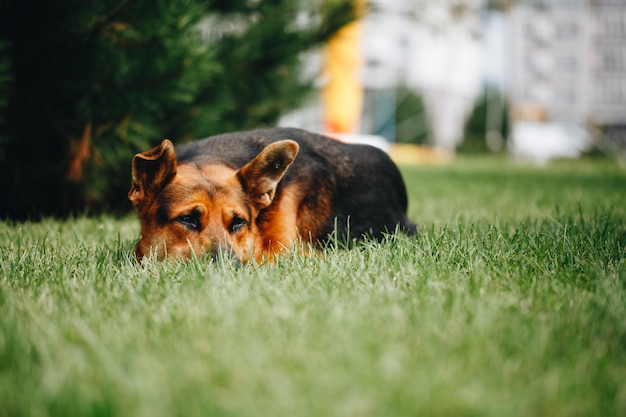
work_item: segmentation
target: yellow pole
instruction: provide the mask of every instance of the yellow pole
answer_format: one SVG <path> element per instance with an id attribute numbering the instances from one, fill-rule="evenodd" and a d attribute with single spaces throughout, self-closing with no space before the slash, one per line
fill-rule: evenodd
<path id="1" fill-rule="evenodd" d="M 326 48 L 324 78 L 326 82 L 322 88 L 321 95 L 324 123 L 328 133 L 358 133 L 363 103 L 363 91 L 360 71 L 362 62 L 359 43 L 361 27 L 359 22 L 355 21 L 343 27 L 330 39 Z M 364 0 L 355 0 L 358 14 L 364 9 Z"/>

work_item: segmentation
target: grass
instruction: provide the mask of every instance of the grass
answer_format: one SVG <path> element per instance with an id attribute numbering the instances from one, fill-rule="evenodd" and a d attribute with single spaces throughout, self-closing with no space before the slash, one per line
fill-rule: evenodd
<path id="1" fill-rule="evenodd" d="M 0 225 L 0 416 L 540 416 L 626 416 L 626 171 L 605 160 L 562 162 L 541 168 L 513 165 L 501 159 L 463 159 L 444 167 L 403 167 L 410 195 L 410 213 L 424 228 L 418 240 L 397 235 L 380 244 L 371 241 L 349 250 L 328 249 L 319 258 L 293 255 L 272 266 L 253 267 L 196 259 L 184 264 L 149 263 L 143 268 L 133 263 L 131 246 L 139 231 L 136 219 L 103 217 Z"/>

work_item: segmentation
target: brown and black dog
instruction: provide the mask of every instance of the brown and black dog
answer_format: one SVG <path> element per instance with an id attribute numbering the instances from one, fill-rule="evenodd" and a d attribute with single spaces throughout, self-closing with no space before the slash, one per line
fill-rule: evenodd
<path id="1" fill-rule="evenodd" d="M 372 146 L 347 144 L 299 129 L 276 128 L 218 135 L 178 147 L 176 151 L 169 140 L 146 152 L 135 155 L 132 165 L 132 184 L 128 195 L 136 209 L 141 225 L 141 237 L 135 248 L 137 260 L 154 253 L 158 258 L 187 258 L 192 254 L 210 253 L 213 257 L 222 252 L 241 261 L 272 259 L 275 255 L 297 243 L 321 243 L 335 235 L 358 239 L 367 236 L 379 239 L 398 227 L 408 234 L 415 234 L 416 226 L 406 217 L 407 195 L 403 180 L 396 166 L 384 152 Z"/>

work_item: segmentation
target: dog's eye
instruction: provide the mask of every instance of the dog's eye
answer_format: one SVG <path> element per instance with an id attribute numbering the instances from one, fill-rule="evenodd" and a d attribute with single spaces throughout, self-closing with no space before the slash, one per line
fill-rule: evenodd
<path id="1" fill-rule="evenodd" d="M 242 229 L 247 223 L 247 221 L 243 218 L 239 216 L 235 216 L 232 220 L 230 224 L 229 229 L 230 233 L 235 233 Z"/>
<path id="2" fill-rule="evenodd" d="M 196 231 L 200 230 L 200 225 L 199 216 L 194 213 L 190 213 L 192 214 L 187 214 L 179 216 L 174 220 L 188 229 Z"/>

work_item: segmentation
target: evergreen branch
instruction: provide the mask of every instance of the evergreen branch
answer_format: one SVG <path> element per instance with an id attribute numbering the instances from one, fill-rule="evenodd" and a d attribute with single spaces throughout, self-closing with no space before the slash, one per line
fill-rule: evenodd
<path id="1" fill-rule="evenodd" d="M 125 9 L 131 4 L 138 0 L 126 0 L 119 3 L 117 7 L 115 7 L 111 13 L 103 18 L 92 27 L 92 31 L 95 32 L 102 30 L 103 27 L 115 19 L 122 14 Z"/>
<path id="2" fill-rule="evenodd" d="M 185 66 L 184 61 L 183 64 L 169 71 L 162 73 L 160 76 L 145 80 L 144 82 L 138 83 L 133 85 L 129 84 L 125 86 L 119 86 L 120 90 L 128 90 L 137 91 L 148 90 L 156 87 L 166 82 L 179 77 L 183 71 Z"/>

